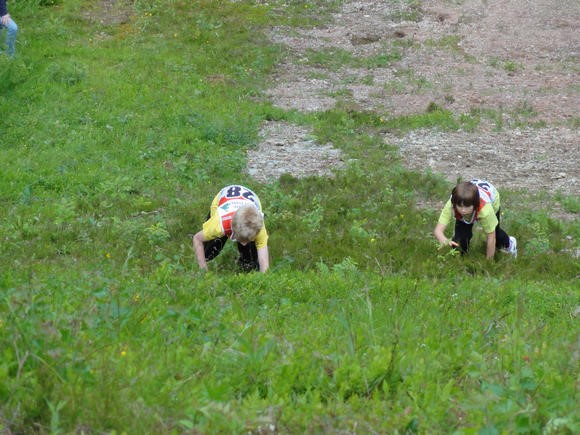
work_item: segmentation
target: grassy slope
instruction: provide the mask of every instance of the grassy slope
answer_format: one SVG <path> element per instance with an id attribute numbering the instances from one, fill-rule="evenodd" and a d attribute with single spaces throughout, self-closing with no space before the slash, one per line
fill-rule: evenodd
<path id="1" fill-rule="evenodd" d="M 519 237 L 522 254 L 516 262 L 500 256 L 492 267 L 484 262 L 480 237 L 470 258 L 460 259 L 436 250 L 430 235 L 438 211 L 416 209 L 416 200 L 446 197 L 450 186 L 430 174 L 409 173 L 399 165 L 397 151 L 381 143 L 377 131 L 425 126 L 453 129 L 464 123 L 441 111 L 402 119 L 384 119 L 376 115 L 337 110 L 310 116 L 274 109 L 261 97 L 261 86 L 282 49 L 268 45 L 259 29 L 275 23 L 301 24 L 323 15 L 325 2 L 293 2 L 283 15 L 246 2 L 175 1 L 135 1 L 132 18 L 124 24 L 100 25 L 97 2 L 65 1 L 47 8 L 23 2 L 10 9 L 21 27 L 19 55 L 12 63 L 0 58 L 1 263 L 0 344 L 0 426 L 10 430 L 126 430 L 132 433 L 169 430 L 228 431 L 378 430 L 445 431 L 487 428 L 507 431 L 562 427 L 574 430 L 578 353 L 577 319 L 572 314 L 580 301 L 575 288 L 579 264 L 560 252 L 569 236 L 579 239 L 578 221 L 560 222 L 526 206 L 521 193 L 506 192 L 506 227 Z M 269 275 L 236 276 L 231 249 L 211 264 L 212 272 L 203 276 L 197 272 L 188 236 L 200 226 L 210 198 L 224 183 L 244 182 L 258 190 L 267 211 L 273 267 Z M 276 118 L 312 126 L 323 144 L 330 139 L 354 161 L 331 185 L 326 180 L 283 177 L 278 183 L 260 187 L 243 173 L 245 150 L 255 144 L 261 121 Z M 577 208 L 578 198 L 564 198 L 570 209 Z"/>

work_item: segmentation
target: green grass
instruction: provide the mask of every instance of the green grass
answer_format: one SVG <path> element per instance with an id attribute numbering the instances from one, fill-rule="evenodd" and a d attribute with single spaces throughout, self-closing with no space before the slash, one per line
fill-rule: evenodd
<path id="1" fill-rule="evenodd" d="M 205 432 L 257 430 L 270 425 L 284 432 L 350 430 L 356 423 L 361 431 L 391 431 L 415 424 L 422 433 L 474 427 L 536 431 L 558 416 L 574 427 L 574 369 L 569 351 L 575 344 L 574 319 L 569 315 L 578 301 L 572 284 L 560 284 L 557 291 L 548 283 L 461 276 L 433 280 L 360 273 L 351 263 L 301 274 L 289 269 L 268 276 L 216 274 L 198 275 L 159 270 L 144 277 L 114 275 L 114 265 L 100 265 L 57 277 L 45 272 L 33 277 L 27 290 L 8 289 L 3 303 L 7 316 L 2 328 L 14 339 L 3 351 L 4 416 L 9 421 L 19 418 L 19 428 L 42 422 L 47 430 L 58 416 L 59 427 L 68 431 L 81 427 L 104 430 L 121 429 L 140 432 L 194 429 Z"/>
<path id="2" fill-rule="evenodd" d="M 483 234 L 476 232 L 471 254 L 462 258 L 437 249 L 431 233 L 439 211 L 416 204 L 447 198 L 451 186 L 435 174 L 406 171 L 396 149 L 384 143 L 380 133 L 432 128 L 448 131 L 477 128 L 478 113 L 456 117 L 434 105 L 425 113 L 397 118 L 338 107 L 325 112 L 305 114 L 273 108 L 262 93 L 272 68 L 285 52 L 267 41 L 265 30 L 272 25 L 316 25 L 338 7 L 339 2 L 228 2 L 168 0 L 126 2 L 128 20 L 104 25 L 94 18 L 100 3 L 77 0 L 47 2 L 31 1 L 10 3 L 11 13 L 19 24 L 18 55 L 12 62 L 0 57 L 0 355 L 0 430 L 8 433 L 111 432 L 144 433 L 190 432 L 197 433 L 340 432 L 575 433 L 578 429 L 577 395 L 578 361 L 578 262 L 566 253 L 580 237 L 578 219 L 559 221 L 518 193 L 505 192 L 503 223 L 521 242 L 517 261 L 501 254 L 491 263 L 485 261 Z M 268 274 L 237 274 L 234 249 L 230 244 L 204 275 L 198 271 L 189 236 L 200 228 L 213 195 L 224 185 L 235 181 L 253 187 L 262 198 L 270 237 L 272 268 Z M 332 181 L 313 177 L 299 180 L 287 174 L 274 183 L 260 185 L 245 175 L 245 151 L 255 146 L 264 120 L 287 121 L 310 127 L 321 144 L 330 141 L 343 150 L 349 163 Z M 542 194 L 537 201 L 558 201 L 567 213 L 578 214 L 578 197 Z M 374 68 L 384 60 L 362 59 Z"/>
<path id="3" fill-rule="evenodd" d="M 361 58 L 355 56 L 347 50 L 336 48 L 317 50 L 310 49 L 306 50 L 305 56 L 308 64 L 318 67 L 323 67 L 331 71 L 336 71 L 345 67 L 360 68 L 368 69 L 386 67 L 395 61 L 400 60 L 402 55 L 398 48 L 387 47 L 383 53 L 381 53 Z"/>

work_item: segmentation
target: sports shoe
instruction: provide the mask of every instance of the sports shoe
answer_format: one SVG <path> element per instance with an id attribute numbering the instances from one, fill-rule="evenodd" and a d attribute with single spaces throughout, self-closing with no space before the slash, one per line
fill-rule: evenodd
<path id="1" fill-rule="evenodd" d="M 509 238 L 509 243 L 510 241 L 508 248 L 504 249 L 504 253 L 505 252 L 511 255 L 515 258 L 517 258 L 517 241 L 515 237 L 511 236 Z"/>
<path id="2" fill-rule="evenodd" d="M 242 272 L 250 272 L 255 270 L 259 270 L 259 264 L 257 261 L 253 261 L 240 257 L 239 257 L 237 261 L 237 263 L 239 267 Z"/>

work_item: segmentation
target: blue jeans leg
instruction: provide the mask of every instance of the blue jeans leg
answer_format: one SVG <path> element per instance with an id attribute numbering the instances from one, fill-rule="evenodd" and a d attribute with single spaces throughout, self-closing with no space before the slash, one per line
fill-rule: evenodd
<path id="1" fill-rule="evenodd" d="M 0 28 L 5 27 L 7 30 L 6 36 L 7 52 L 9 56 L 14 56 L 15 52 L 16 35 L 18 31 L 18 27 L 16 23 L 10 18 L 6 26 L 0 24 Z"/>

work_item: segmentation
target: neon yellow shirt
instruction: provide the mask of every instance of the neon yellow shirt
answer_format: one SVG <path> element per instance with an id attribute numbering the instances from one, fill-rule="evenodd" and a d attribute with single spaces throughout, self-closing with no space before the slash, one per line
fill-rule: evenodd
<path id="1" fill-rule="evenodd" d="M 475 220 L 480 222 L 485 233 L 488 234 L 495 231 L 498 224 L 498 221 L 496 215 L 500 208 L 500 196 L 497 191 L 492 203 L 487 202 L 480 210 Z M 451 201 L 451 199 L 449 199 L 441 212 L 438 223 L 447 226 L 455 217 Z M 466 219 L 467 221 L 471 221 L 472 215 L 470 218 Z"/>

